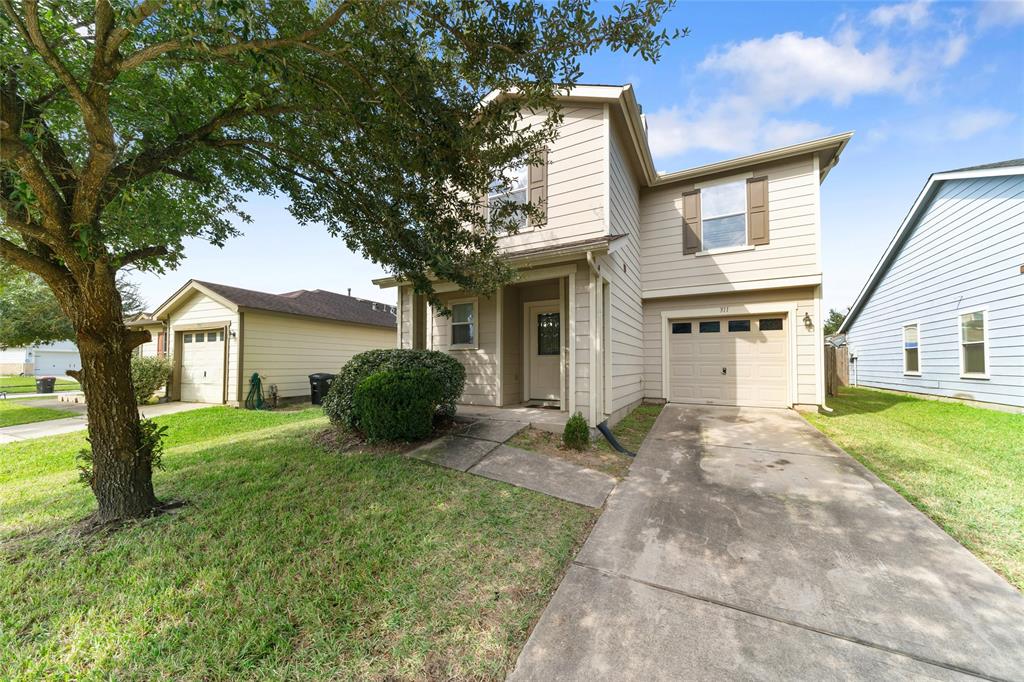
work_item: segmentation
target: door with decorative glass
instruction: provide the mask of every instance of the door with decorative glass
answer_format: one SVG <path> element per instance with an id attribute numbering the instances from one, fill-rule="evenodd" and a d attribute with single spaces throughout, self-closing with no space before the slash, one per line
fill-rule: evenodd
<path id="1" fill-rule="evenodd" d="M 560 399 L 561 389 L 561 356 L 563 344 L 561 318 L 561 314 L 558 302 L 539 304 L 527 304 L 527 362 L 528 366 L 526 374 L 528 378 L 526 396 L 528 400 L 556 401 Z"/>

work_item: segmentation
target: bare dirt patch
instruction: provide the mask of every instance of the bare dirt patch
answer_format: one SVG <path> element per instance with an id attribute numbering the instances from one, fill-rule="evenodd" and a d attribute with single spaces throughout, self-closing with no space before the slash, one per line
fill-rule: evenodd
<path id="1" fill-rule="evenodd" d="M 507 445 L 559 458 L 577 465 L 603 472 L 620 480 L 625 477 L 633 459 L 602 446 L 594 442 L 587 450 L 579 451 L 565 447 L 559 435 L 531 427 L 519 433 L 508 441 Z"/>

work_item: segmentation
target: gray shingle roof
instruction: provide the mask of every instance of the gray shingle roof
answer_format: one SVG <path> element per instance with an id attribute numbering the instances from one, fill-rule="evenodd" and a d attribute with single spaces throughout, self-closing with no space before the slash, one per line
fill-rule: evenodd
<path id="1" fill-rule="evenodd" d="M 1024 158 L 1021 158 L 967 167 L 946 171 L 944 172 L 958 172 L 978 170 L 994 169 L 1010 167 L 1024 166 Z"/>
<path id="2" fill-rule="evenodd" d="M 257 310 L 299 315 L 353 323 L 395 328 L 397 319 L 392 306 L 323 290 L 302 290 L 280 294 L 267 293 L 203 281 L 194 281 L 241 307 Z"/>

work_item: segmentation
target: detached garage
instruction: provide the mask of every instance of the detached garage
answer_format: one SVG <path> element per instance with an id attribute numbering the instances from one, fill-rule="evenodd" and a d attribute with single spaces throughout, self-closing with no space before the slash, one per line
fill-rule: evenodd
<path id="1" fill-rule="evenodd" d="M 238 405 L 244 402 L 253 372 L 260 375 L 265 392 L 275 385 L 281 398 L 301 398 L 310 395 L 308 375 L 318 372 L 336 373 L 353 355 L 368 350 L 396 346 L 396 316 L 394 306 L 321 290 L 300 290 L 279 295 L 195 280 L 191 280 L 150 315 L 139 316 L 128 324 L 151 331 L 152 340 L 139 348 L 139 354 L 171 357 L 174 367 L 170 391 L 171 399 L 195 402 Z"/>

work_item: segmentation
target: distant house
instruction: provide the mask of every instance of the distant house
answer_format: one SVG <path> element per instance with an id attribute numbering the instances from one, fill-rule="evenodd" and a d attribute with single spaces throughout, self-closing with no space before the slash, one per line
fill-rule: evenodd
<path id="1" fill-rule="evenodd" d="M 932 175 L 878 263 L 839 331 L 846 334 L 853 363 L 850 380 L 861 385 L 1024 408 L 1024 158 Z"/>
<path id="2" fill-rule="evenodd" d="M 71 341 L 61 341 L 50 344 L 41 344 L 29 347 L 13 347 L 0 351 L 0 375 L 52 376 L 63 377 L 68 370 L 77 370 L 81 368 L 79 352 L 75 343 Z"/>
<path id="3" fill-rule="evenodd" d="M 237 405 L 245 401 L 253 372 L 260 375 L 266 390 L 273 383 L 283 399 L 310 395 L 308 375 L 319 372 L 335 373 L 355 354 L 370 349 L 395 347 L 396 340 L 396 307 L 322 290 L 300 290 L 277 295 L 192 279 L 151 314 L 142 314 L 126 324 L 151 331 L 152 341 L 141 346 L 137 352 L 145 356 L 167 356 L 174 365 L 169 397 L 176 400 Z"/>

